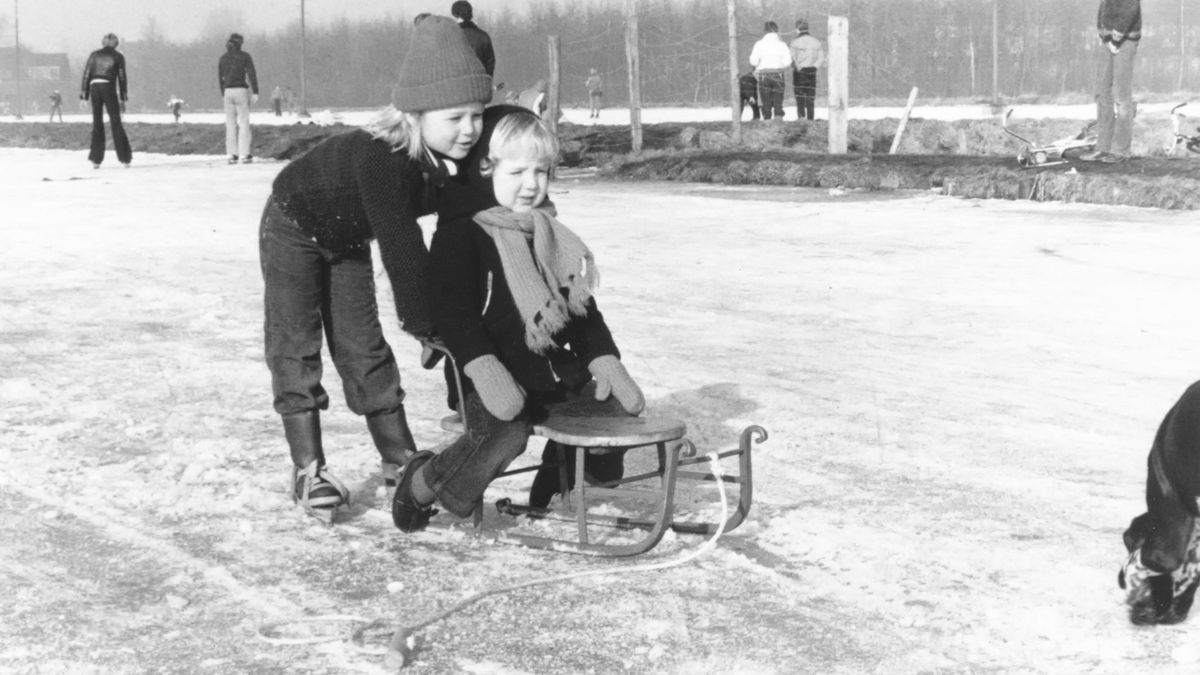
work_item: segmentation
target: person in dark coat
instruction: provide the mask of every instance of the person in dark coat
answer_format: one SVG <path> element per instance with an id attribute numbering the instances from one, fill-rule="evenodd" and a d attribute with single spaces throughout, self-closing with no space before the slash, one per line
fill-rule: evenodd
<path id="1" fill-rule="evenodd" d="M 492 84 L 457 25 L 447 17 L 429 17 L 417 25 L 394 91 L 394 104 L 362 129 L 332 136 L 283 168 L 276 177 L 260 223 L 260 258 L 264 281 L 265 355 L 271 374 L 275 411 L 281 415 L 294 469 L 293 497 L 307 512 L 324 520 L 350 499 L 347 491 L 327 469 L 320 427 L 320 411 L 329 406 L 329 397 L 322 385 L 322 338 L 326 338 L 351 411 L 363 416 L 381 458 L 385 482 L 394 482 L 400 468 L 417 449 L 404 410 L 405 395 L 394 355 L 384 336 L 379 319 L 370 241 L 376 240 L 403 331 L 417 339 L 431 339 L 435 326 L 429 305 L 428 253 L 417 218 L 434 211 L 436 189 L 448 171 L 448 164 L 465 157 L 480 135 L 483 109 L 492 94 Z"/>
<path id="2" fill-rule="evenodd" d="M 557 141 L 540 118 L 520 106 L 493 106 L 484 113 L 483 137 L 463 165 L 462 177 L 448 181 L 440 200 L 438 224 L 431 247 L 434 311 L 438 334 L 456 361 L 463 384 L 461 407 L 466 433 L 439 454 L 420 452 L 410 462 L 393 498 L 393 521 L 400 530 L 410 532 L 425 528 L 435 500 L 453 514 L 466 517 L 477 508 L 489 483 L 525 450 L 531 426 L 560 406 L 590 403 L 587 415 L 637 415 L 644 407 L 644 395 L 620 361 L 620 354 L 593 296 L 598 274 L 591 252 L 581 239 L 555 218 L 555 208 L 545 202 L 552 163 L 558 152 Z M 588 463 L 619 477 L 623 469 L 621 453 Z M 559 487 L 556 482 L 542 491 L 546 501 Z"/>
<path id="3" fill-rule="evenodd" d="M 93 124 L 89 160 L 97 170 L 104 159 L 106 142 L 103 115 L 107 112 L 112 129 L 113 143 L 119 162 L 128 168 L 132 158 L 131 146 L 121 121 L 121 115 L 124 111 L 128 96 L 126 64 L 124 56 L 116 50 L 120 40 L 114 33 L 108 33 L 102 39 L 102 48 L 91 53 L 83 70 L 80 99 L 92 102 Z"/>
<path id="4" fill-rule="evenodd" d="M 760 120 L 760 111 L 758 103 L 758 81 L 752 70 L 740 74 L 739 78 L 740 112 L 743 112 L 748 105 L 752 111 L 752 120 Z"/>
<path id="5" fill-rule="evenodd" d="M 490 36 L 473 22 L 473 7 L 467 0 L 456 0 L 451 7 L 451 14 L 459 23 L 470 45 L 484 66 L 486 73 L 490 76 L 494 76 L 495 66 L 495 56 Z"/>
<path id="6" fill-rule="evenodd" d="M 255 67 L 251 55 L 242 49 L 244 39 L 239 33 L 233 33 L 227 41 L 225 53 L 220 57 L 218 67 L 219 84 L 223 99 L 226 119 L 226 152 L 230 164 L 236 164 L 240 160 L 244 163 L 252 163 L 251 146 L 251 130 L 249 120 L 250 107 L 257 102 L 259 90 Z"/>

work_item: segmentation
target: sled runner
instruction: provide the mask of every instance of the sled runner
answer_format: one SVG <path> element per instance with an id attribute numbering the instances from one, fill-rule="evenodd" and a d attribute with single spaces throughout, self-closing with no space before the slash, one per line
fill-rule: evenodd
<path id="1" fill-rule="evenodd" d="M 1170 110 L 1173 132 L 1173 141 L 1167 150 L 1169 156 L 1178 156 L 1183 148 L 1191 152 L 1200 153 L 1200 133 L 1190 136 L 1183 133 L 1183 122 L 1186 116 L 1178 110 L 1187 106 L 1188 101 L 1177 105 Z"/>
<path id="2" fill-rule="evenodd" d="M 1084 153 L 1094 149 L 1097 138 L 1094 132 L 1096 124 L 1094 121 L 1087 123 L 1076 136 L 1058 140 L 1048 144 L 1039 144 L 1013 131 L 1008 125 L 1013 109 L 1009 108 L 1003 119 L 1003 128 L 1005 132 L 1022 142 L 1024 146 L 1019 152 L 1017 158 L 1019 165 L 1024 168 L 1040 168 L 1064 164 Z"/>
<path id="3" fill-rule="evenodd" d="M 727 465 L 721 476 L 692 468 L 708 461 L 686 437 L 686 423 L 674 419 L 653 417 L 607 417 L 590 415 L 587 402 L 563 408 L 531 428 L 532 435 L 557 443 L 556 457 L 546 463 L 559 474 L 559 486 L 572 486 L 547 509 L 518 503 L 507 497 L 494 503 L 498 513 L 529 522 L 547 520 L 573 522 L 575 534 L 573 539 L 533 533 L 517 527 L 484 533 L 482 512 L 477 509 L 474 520 L 477 534 L 504 543 L 597 556 L 631 556 L 649 551 L 659 543 L 667 530 L 691 534 L 709 534 L 733 530 L 746 519 L 752 504 L 752 445 L 766 441 L 767 433 L 761 426 L 751 425 L 741 433 L 738 447 L 716 453 L 720 459 L 736 458 L 736 473 Z M 738 486 L 736 504 L 724 523 L 674 519 L 676 489 L 680 478 L 691 481 L 719 481 Z M 638 453 L 654 451 L 655 469 L 609 481 L 587 484 L 585 455 L 589 452 L 627 452 L 630 459 Z M 595 508 L 601 500 L 618 503 L 622 509 L 648 504 L 640 508 L 641 517 L 607 516 Z M 592 535 L 603 528 L 646 532 L 637 541 L 606 541 Z M 462 433 L 465 427 L 461 415 L 455 414 L 442 419 L 441 427 L 449 432 Z M 499 475 L 496 481 L 541 470 L 542 463 L 508 470 Z M 568 473 L 568 453 L 573 454 L 573 484 Z M 453 365 L 453 358 L 447 351 L 440 349 Z"/>

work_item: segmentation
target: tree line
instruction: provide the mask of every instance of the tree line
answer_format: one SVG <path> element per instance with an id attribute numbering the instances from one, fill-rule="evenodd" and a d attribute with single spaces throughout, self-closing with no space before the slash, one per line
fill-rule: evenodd
<path id="1" fill-rule="evenodd" d="M 1101 47 L 1095 32 L 1097 0 L 810 0 L 798 12 L 796 3 L 771 0 L 737 1 L 739 63 L 742 68 L 767 19 L 777 22 L 786 40 L 796 19 L 807 18 L 815 36 L 823 40 L 829 14 L 849 17 L 850 91 L 853 100 L 903 99 L 917 85 L 925 97 L 990 99 L 994 85 L 1002 98 L 1045 97 L 1091 92 L 1095 57 Z M 478 7 L 475 21 L 492 36 L 497 56 L 496 80 L 517 91 L 548 75 L 547 37 L 557 35 L 561 44 L 562 99 L 565 106 L 586 104 L 584 82 L 591 67 L 604 78 L 606 103 L 619 106 L 627 100 L 625 5 L 617 0 L 562 0 L 534 3 L 526 12 Z M 643 105 L 724 105 L 729 95 L 729 35 L 726 0 L 641 0 L 637 5 Z M 401 14 L 385 20 L 309 26 L 304 34 L 306 108 L 381 107 L 391 102 L 392 85 L 411 36 L 411 17 Z M 216 62 L 233 27 L 209 26 L 207 37 L 184 43 L 167 41 L 152 18 L 139 36 L 124 40 L 135 109 L 155 109 L 172 96 L 182 97 L 192 109 L 220 108 Z M 1143 0 L 1144 30 L 1136 68 L 1135 87 L 1139 92 L 1167 93 L 1195 89 L 1200 72 L 1200 3 L 1177 0 Z M 300 91 L 301 33 L 298 20 L 274 34 L 246 35 L 245 49 L 253 55 L 259 73 L 261 107 L 275 85 Z M 79 55 L 71 64 L 80 68 L 85 56 Z"/>

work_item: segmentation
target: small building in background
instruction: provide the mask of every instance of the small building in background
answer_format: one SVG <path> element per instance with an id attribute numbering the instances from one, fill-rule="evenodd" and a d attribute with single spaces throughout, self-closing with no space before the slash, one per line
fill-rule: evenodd
<path id="1" fill-rule="evenodd" d="M 57 89 L 62 95 L 65 102 L 78 98 L 78 85 L 70 69 L 68 57 L 65 53 L 37 53 L 22 46 L 19 61 L 21 75 L 19 85 L 19 97 L 22 104 L 22 114 L 30 114 L 48 109 L 50 94 Z M 14 46 L 0 47 L 0 115 L 14 115 L 18 104 L 17 54 Z"/>

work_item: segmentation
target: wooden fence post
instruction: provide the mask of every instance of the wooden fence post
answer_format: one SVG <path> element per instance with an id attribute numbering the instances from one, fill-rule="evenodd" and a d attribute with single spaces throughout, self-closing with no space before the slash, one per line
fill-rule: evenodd
<path id="1" fill-rule="evenodd" d="M 830 15 L 828 19 L 828 77 L 829 153 L 834 154 L 843 154 L 847 153 L 848 119 L 848 18 Z"/>
<path id="2" fill-rule="evenodd" d="M 894 137 L 889 153 L 893 155 L 897 153 L 907 124 L 916 100 L 918 93 L 918 87 L 914 86 L 910 93 L 905 110 L 899 122 L 897 131 Z"/>
<path id="3" fill-rule="evenodd" d="M 742 115 L 739 78 L 740 68 L 738 53 L 736 0 L 727 0 L 730 76 L 732 123 L 731 136 L 734 143 L 740 145 L 742 141 L 742 132 L 741 119 Z"/>
<path id="4" fill-rule="evenodd" d="M 561 76 L 560 53 L 560 41 L 559 36 L 553 35 L 548 37 L 548 56 L 549 82 L 547 95 L 547 107 L 544 120 L 551 133 L 558 137 L 558 120 L 560 108 L 560 86 Z"/>
<path id="5" fill-rule="evenodd" d="M 632 152 L 637 155 L 642 149 L 641 107 L 640 84 L 640 70 L 638 46 L 638 18 L 635 6 L 636 0 L 626 0 L 625 6 L 626 22 L 626 51 L 629 80 L 631 137 Z"/>

